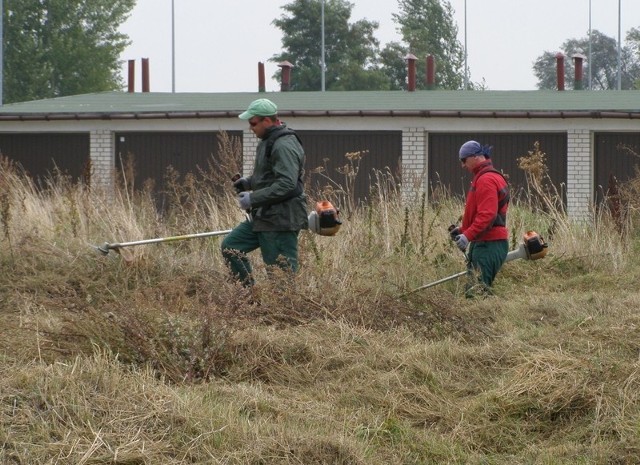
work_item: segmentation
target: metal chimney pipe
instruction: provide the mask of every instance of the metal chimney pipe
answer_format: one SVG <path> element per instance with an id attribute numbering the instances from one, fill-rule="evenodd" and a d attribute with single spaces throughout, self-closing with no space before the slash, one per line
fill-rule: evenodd
<path id="1" fill-rule="evenodd" d="M 575 75 L 574 86 L 574 90 L 584 90 L 583 79 L 583 62 L 586 57 L 581 54 L 576 54 L 572 57 L 574 60 Z"/>
<path id="2" fill-rule="evenodd" d="M 142 92 L 149 92 L 150 90 L 149 75 L 149 59 L 147 58 L 143 58 L 141 59 L 142 63 Z"/>
<path id="3" fill-rule="evenodd" d="M 426 58 L 426 80 L 427 90 L 431 90 L 435 89 L 435 61 L 433 55 L 428 55 Z"/>
<path id="4" fill-rule="evenodd" d="M 416 63 L 417 57 L 409 52 L 405 57 L 405 59 L 407 62 L 407 89 L 410 93 L 416 90 Z"/>
<path id="5" fill-rule="evenodd" d="M 557 79 L 557 91 L 565 91 L 564 70 L 564 55 L 560 52 L 558 52 L 555 57 L 556 57 Z"/>
<path id="6" fill-rule="evenodd" d="M 262 93 L 266 91 L 265 80 L 265 74 L 264 63 L 260 62 L 258 62 L 258 92 L 262 92 Z"/>
<path id="7" fill-rule="evenodd" d="M 134 59 L 130 59 L 129 61 L 128 59 L 128 92 L 131 93 L 135 92 L 135 61 Z"/>
<path id="8" fill-rule="evenodd" d="M 290 90 L 290 85 L 291 69 L 293 66 L 290 62 L 284 61 L 277 65 L 282 69 L 281 86 L 281 91 L 286 92 Z"/>

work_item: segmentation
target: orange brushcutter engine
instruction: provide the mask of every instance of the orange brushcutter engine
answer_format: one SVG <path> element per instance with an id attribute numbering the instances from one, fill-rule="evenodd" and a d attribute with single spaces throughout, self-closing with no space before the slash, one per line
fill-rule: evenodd
<path id="1" fill-rule="evenodd" d="M 339 217 L 339 210 L 334 207 L 331 202 L 324 200 L 316 203 L 315 209 L 311 211 L 308 217 L 309 229 L 317 234 L 324 236 L 334 236 L 339 230 L 342 223 Z"/>
<path id="2" fill-rule="evenodd" d="M 508 253 L 506 260 L 508 262 L 517 259 L 523 258 L 529 260 L 537 260 L 543 258 L 547 254 L 548 246 L 540 235 L 534 231 L 527 231 L 523 236 L 523 241 L 518 248 Z"/>

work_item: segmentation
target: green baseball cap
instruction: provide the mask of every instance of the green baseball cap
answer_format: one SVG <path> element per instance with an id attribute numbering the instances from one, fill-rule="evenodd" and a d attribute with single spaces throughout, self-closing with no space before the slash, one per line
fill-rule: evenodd
<path id="1" fill-rule="evenodd" d="M 277 107 L 272 101 L 262 98 L 264 99 L 258 99 L 251 102 L 247 110 L 239 115 L 239 118 L 243 120 L 248 120 L 256 116 L 272 116 L 277 114 Z"/>

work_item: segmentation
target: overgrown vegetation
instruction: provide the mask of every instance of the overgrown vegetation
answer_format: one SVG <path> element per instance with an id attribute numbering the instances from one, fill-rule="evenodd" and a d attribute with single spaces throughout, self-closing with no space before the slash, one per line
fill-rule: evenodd
<path id="1" fill-rule="evenodd" d="M 461 201 L 440 195 L 436 205 L 423 201 L 406 208 L 398 189 L 384 173 L 376 173 L 370 204 L 363 206 L 336 198 L 350 207 L 340 234 L 332 238 L 301 234 L 302 271 L 294 278 L 275 273 L 268 279 L 256 254 L 257 296 L 228 281 L 215 238 L 134 247 L 128 262 L 113 251 L 105 256 L 91 245 L 229 228 L 242 219 L 228 184 L 225 192 L 196 187 L 194 179 L 174 187 L 170 210 L 160 216 L 148 190 L 134 191 L 124 184 L 109 194 L 53 178 L 47 191 L 39 190 L 10 163 L 1 163 L 0 326 L 1 464 L 184 464 L 471 464 L 633 464 L 638 458 L 640 410 L 640 342 L 638 237 L 633 226 L 620 231 L 603 208 L 591 223 L 569 221 L 553 191 L 537 188 L 545 183 L 530 182 L 528 197 L 514 202 L 508 218 L 515 246 L 524 230 L 553 231 L 549 254 L 544 260 L 508 262 L 498 276 L 495 296 L 482 300 L 464 299 L 461 281 L 452 281 L 399 299 L 402 292 L 464 270 L 464 258 L 448 239 L 447 226 L 463 211 Z M 623 196 L 628 225 L 636 224 L 634 197 Z"/>

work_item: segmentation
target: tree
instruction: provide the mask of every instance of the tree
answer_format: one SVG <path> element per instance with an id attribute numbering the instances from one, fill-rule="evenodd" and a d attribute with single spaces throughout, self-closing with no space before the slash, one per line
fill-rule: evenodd
<path id="1" fill-rule="evenodd" d="M 383 69 L 395 87 L 406 88 L 406 83 L 402 76 L 406 76 L 406 63 L 404 58 L 408 52 L 418 57 L 425 60 L 428 55 L 433 55 L 436 66 L 436 83 L 439 88 L 450 89 L 459 89 L 463 87 L 464 79 L 464 55 L 463 48 L 457 38 L 458 30 L 453 20 L 453 11 L 449 1 L 433 0 L 399 0 L 399 14 L 393 14 L 394 21 L 399 25 L 399 31 L 403 38 L 403 44 L 393 42 L 387 45 L 382 52 Z M 425 88 L 425 66 L 417 66 L 416 75 L 416 88 Z"/>
<path id="2" fill-rule="evenodd" d="M 597 90 L 617 89 L 618 59 L 617 44 L 616 40 L 594 29 L 591 35 L 591 46 L 592 64 L 586 58 L 583 70 L 583 87 L 588 88 L 589 66 L 591 68 L 592 89 Z M 628 45 L 621 48 L 621 89 L 631 89 L 640 76 L 640 56 L 634 53 L 634 30 L 631 30 L 627 38 Z M 539 89 L 555 89 L 557 85 L 557 67 L 556 52 L 546 51 L 534 61 L 533 70 L 538 80 L 537 85 Z M 589 48 L 589 36 L 579 39 L 569 39 L 562 44 L 561 51 L 565 57 L 565 88 L 574 89 L 575 71 L 571 57 L 577 54 L 587 55 Z"/>
<path id="3" fill-rule="evenodd" d="M 626 38 L 627 43 L 630 50 L 634 59 L 640 62 L 640 28 L 633 28 L 628 31 Z M 636 74 L 635 77 L 634 88 L 640 90 L 640 75 Z"/>
<path id="4" fill-rule="evenodd" d="M 119 56 L 129 43 L 127 36 L 118 32 L 119 26 L 128 16 L 135 5 L 135 0 L 15 0 L 4 2 L 4 101 L 7 103 L 118 89 L 122 88 L 122 79 L 119 73 Z"/>
<path id="5" fill-rule="evenodd" d="M 379 43 L 373 34 L 378 29 L 378 23 L 365 20 L 350 23 L 353 5 L 344 0 L 326 0 L 324 9 L 325 23 L 325 90 L 376 90 L 389 88 L 389 82 L 379 65 Z M 321 39 L 321 0 L 296 0 L 282 7 L 288 14 L 284 14 L 272 23 L 283 32 L 283 52 L 273 56 L 269 61 L 276 62 L 288 61 L 294 64 L 291 90 L 302 91 L 321 90 L 321 64 L 322 60 Z M 274 79 L 280 79 L 280 75 L 275 75 Z"/>

